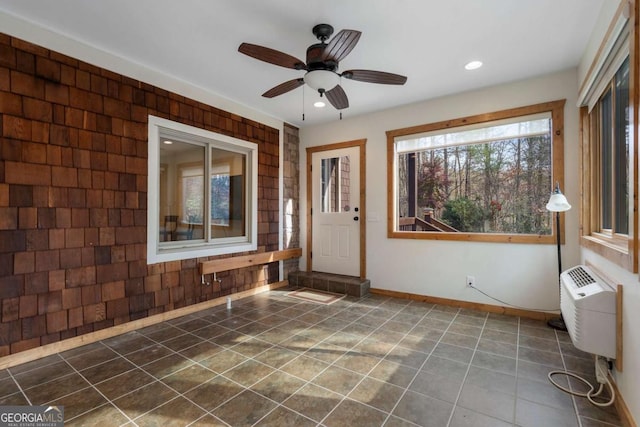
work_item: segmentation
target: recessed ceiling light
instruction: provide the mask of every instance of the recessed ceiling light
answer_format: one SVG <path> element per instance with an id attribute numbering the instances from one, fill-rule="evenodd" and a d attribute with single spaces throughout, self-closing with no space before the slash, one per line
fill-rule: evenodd
<path id="1" fill-rule="evenodd" d="M 468 70 L 474 70 L 479 68 L 484 64 L 480 61 L 471 61 L 465 65 L 465 69 Z"/>
<path id="2" fill-rule="evenodd" d="M 327 105 L 322 101 L 316 101 L 313 105 L 315 106 L 313 107 L 319 108 L 323 108 Z"/>
<path id="3" fill-rule="evenodd" d="M 163 143 L 169 145 L 173 144 L 173 141 L 169 140 L 164 140 Z"/>

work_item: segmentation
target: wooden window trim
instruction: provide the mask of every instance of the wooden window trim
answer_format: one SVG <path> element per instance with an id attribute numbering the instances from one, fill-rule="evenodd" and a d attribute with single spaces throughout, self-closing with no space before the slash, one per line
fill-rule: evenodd
<path id="1" fill-rule="evenodd" d="M 638 262 L 636 257 L 638 242 L 637 222 L 638 218 L 637 207 L 637 160 L 635 154 L 637 150 L 637 129 L 629 133 L 631 137 L 629 154 L 630 166 L 630 189 L 633 193 L 629 200 L 629 235 L 621 235 L 599 230 L 600 204 L 598 203 L 600 190 L 598 176 L 600 168 L 597 146 L 599 130 L 598 123 L 590 119 L 588 107 L 580 108 L 580 131 L 581 135 L 579 176 L 581 176 L 581 188 L 580 241 L 581 246 L 592 251 L 615 264 L 634 273 L 638 272 Z"/>
<path id="2" fill-rule="evenodd" d="M 552 183 L 559 182 L 560 186 L 564 189 L 564 107 L 567 100 L 557 100 L 544 103 L 492 112 L 428 124 L 387 131 L 387 234 L 388 238 L 438 240 L 468 241 L 502 243 L 552 244 L 556 243 L 556 226 L 553 220 L 552 234 L 543 236 L 537 235 L 512 234 L 472 233 L 428 232 L 395 231 L 394 226 L 395 185 L 394 178 L 394 150 L 395 138 L 415 134 L 474 124 L 482 123 L 539 113 L 550 112 L 552 117 Z M 560 229 L 564 231 L 565 213 L 560 213 Z M 565 232 L 561 232 L 561 238 L 563 244 Z"/>
<path id="3" fill-rule="evenodd" d="M 639 242 L 638 235 L 638 134 L 640 95 L 640 59 L 639 48 L 640 44 L 639 11 L 637 2 L 632 2 L 628 25 L 630 29 L 629 38 L 629 65 L 630 69 L 629 94 L 629 163 L 629 232 L 624 238 L 607 236 L 597 232 L 598 217 L 599 213 L 598 196 L 593 187 L 593 174 L 597 173 L 595 154 L 592 150 L 593 136 L 598 131 L 596 123 L 590 123 L 588 107 L 584 106 L 580 110 L 580 135 L 581 133 L 579 172 L 581 184 L 580 245 L 584 248 L 592 251 L 613 263 L 634 273 L 638 273 L 638 246 Z M 628 5 L 621 3 L 604 40 L 611 38 L 613 27 L 623 14 L 623 10 Z M 597 60 L 606 54 L 603 41 L 588 73 L 594 74 Z M 581 94 L 584 89 L 588 79 L 584 79 Z"/>

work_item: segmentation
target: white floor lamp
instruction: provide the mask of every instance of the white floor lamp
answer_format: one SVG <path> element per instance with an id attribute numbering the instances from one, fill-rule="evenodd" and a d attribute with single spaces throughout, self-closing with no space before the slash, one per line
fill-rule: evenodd
<path id="1" fill-rule="evenodd" d="M 571 207 L 566 198 L 562 193 L 558 182 L 556 182 L 555 190 L 552 193 L 546 206 L 547 211 L 555 212 L 556 220 L 557 253 L 558 257 L 558 277 L 559 293 L 561 292 L 560 275 L 562 273 L 561 256 L 560 216 L 560 212 L 568 211 Z M 547 323 L 552 328 L 565 331 L 567 330 L 562 314 L 559 315 L 561 317 L 549 319 Z"/>

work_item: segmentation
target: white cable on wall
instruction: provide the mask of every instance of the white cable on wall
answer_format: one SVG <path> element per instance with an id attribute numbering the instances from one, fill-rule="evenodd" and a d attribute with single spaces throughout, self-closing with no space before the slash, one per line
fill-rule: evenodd
<path id="1" fill-rule="evenodd" d="M 551 312 L 560 310 L 560 308 L 545 309 L 533 308 L 525 307 L 512 304 L 499 299 L 492 296 L 481 290 L 473 285 L 470 284 L 467 286 L 486 296 L 491 299 L 500 303 L 514 308 L 532 311 Z"/>

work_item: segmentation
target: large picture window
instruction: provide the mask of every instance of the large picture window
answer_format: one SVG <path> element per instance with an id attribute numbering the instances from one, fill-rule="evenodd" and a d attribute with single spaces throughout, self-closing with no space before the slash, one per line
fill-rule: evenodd
<path id="1" fill-rule="evenodd" d="M 148 258 L 150 263 L 156 262 L 252 250 L 257 248 L 257 148 L 255 144 L 158 118 L 151 117 L 149 121 L 149 208 L 148 231 Z"/>
<path id="2" fill-rule="evenodd" d="M 545 207 L 555 182 L 562 180 L 563 121 L 562 116 L 564 100 L 550 103 L 470 117 L 388 132 L 389 175 L 389 193 L 394 196 L 389 208 L 389 237 L 459 240 L 474 240 L 516 242 L 552 242 L 554 224 L 551 215 Z"/>

